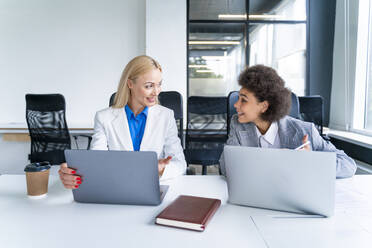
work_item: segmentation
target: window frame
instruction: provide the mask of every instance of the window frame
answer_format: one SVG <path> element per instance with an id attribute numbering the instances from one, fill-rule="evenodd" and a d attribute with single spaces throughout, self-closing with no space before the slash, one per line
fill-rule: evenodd
<path id="1" fill-rule="evenodd" d="M 370 130 L 366 129 L 367 105 L 367 93 L 369 80 L 372 80 L 369 76 L 368 68 L 372 65 L 372 9 L 372 0 L 367 1 L 359 1 L 358 20 L 357 46 L 356 49 L 356 61 L 355 76 L 353 84 L 353 94 L 350 98 L 352 99 L 352 107 L 349 112 L 351 115 L 351 126 L 350 131 L 356 133 L 369 136 L 372 136 L 372 129 Z M 367 27 L 368 32 L 364 32 Z"/>
<path id="2" fill-rule="evenodd" d="M 187 45 L 186 43 L 187 51 L 187 65 L 187 99 L 189 96 L 189 57 L 190 53 L 189 44 L 189 31 L 190 33 L 189 24 L 192 23 L 238 23 L 245 24 L 246 30 L 245 35 L 246 35 L 245 39 L 248 43 L 249 40 L 249 30 L 250 24 L 302 24 L 306 24 L 306 49 L 305 53 L 306 59 L 305 70 L 305 86 L 304 84 L 305 91 L 305 95 L 309 95 L 310 87 L 309 88 L 310 78 L 310 72 L 309 68 L 310 62 L 310 49 L 309 18 L 309 0 L 306 0 L 306 20 L 250 20 L 249 17 L 250 10 L 249 9 L 250 4 L 250 0 L 245 0 L 246 12 L 247 19 L 243 20 L 190 20 L 190 0 L 187 0 L 187 26 L 186 24 L 187 32 Z M 250 53 L 248 44 L 245 44 L 245 66 L 249 65 Z"/>

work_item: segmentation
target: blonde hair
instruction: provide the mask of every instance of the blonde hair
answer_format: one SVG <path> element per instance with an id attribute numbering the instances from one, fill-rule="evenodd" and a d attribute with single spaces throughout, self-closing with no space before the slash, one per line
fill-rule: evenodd
<path id="1" fill-rule="evenodd" d="M 128 86 L 128 79 L 133 80 L 146 73 L 154 69 L 159 69 L 162 73 L 162 69 L 159 63 L 154 59 L 150 57 L 145 55 L 141 55 L 134 58 L 127 64 L 122 73 L 122 74 L 115 97 L 114 102 L 112 108 L 122 108 L 128 103 L 130 95 L 130 90 Z"/>

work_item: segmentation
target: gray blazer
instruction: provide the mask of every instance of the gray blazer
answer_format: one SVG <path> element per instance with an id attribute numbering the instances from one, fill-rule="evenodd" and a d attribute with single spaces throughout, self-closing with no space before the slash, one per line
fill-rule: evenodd
<path id="1" fill-rule="evenodd" d="M 336 149 L 333 144 L 324 140 L 320 135 L 313 123 L 303 121 L 287 116 L 278 121 L 278 132 L 281 148 L 294 149 L 302 144 L 302 140 L 304 135 L 308 134 L 311 145 L 311 149 L 315 151 L 320 151 L 335 152 L 337 157 L 336 162 L 336 178 L 342 178 L 351 177 L 355 174 L 356 166 L 354 160 L 349 157 L 341 150 Z M 255 147 L 259 147 L 259 143 L 254 123 L 245 123 L 243 124 L 238 122 L 238 116 L 234 115 L 231 120 L 230 129 L 230 133 L 226 144 L 229 145 Z M 220 166 L 222 174 L 225 175 L 225 169 L 223 153 L 220 159 Z"/>

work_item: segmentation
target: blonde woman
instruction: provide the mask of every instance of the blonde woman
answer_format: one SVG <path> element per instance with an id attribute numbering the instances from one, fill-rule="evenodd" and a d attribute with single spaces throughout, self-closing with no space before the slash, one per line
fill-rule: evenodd
<path id="1" fill-rule="evenodd" d="M 161 179 L 169 179 L 184 174 L 186 170 L 186 164 L 175 121 L 173 111 L 157 104 L 158 102 L 157 98 L 161 90 L 162 76 L 162 69 L 159 63 L 149 56 L 138 56 L 131 60 L 125 68 L 122 74 L 113 106 L 97 112 L 95 118 L 94 132 L 91 149 L 96 150 L 114 150 L 137 151 L 155 151 L 158 156 L 158 171 Z M 82 181 L 80 177 L 75 175 L 76 171 L 68 167 L 67 163 L 62 163 L 59 172 L 60 178 L 65 187 L 71 189 L 78 188 Z"/>

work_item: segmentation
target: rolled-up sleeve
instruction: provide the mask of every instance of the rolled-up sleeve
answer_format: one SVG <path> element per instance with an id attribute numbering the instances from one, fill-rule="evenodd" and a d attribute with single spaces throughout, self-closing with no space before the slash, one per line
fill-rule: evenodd
<path id="1" fill-rule="evenodd" d="M 317 130 L 314 125 L 313 123 L 312 126 L 312 149 L 315 151 L 336 152 L 336 178 L 346 178 L 351 177 L 355 174 L 357 167 L 354 160 L 347 155 L 344 151 L 340 150 L 337 149 L 332 143 L 327 141 L 322 138 Z"/>
<path id="2" fill-rule="evenodd" d="M 173 110 L 170 114 L 168 123 L 167 128 L 165 140 L 162 154 L 164 159 L 168 156 L 172 156 L 171 161 L 166 166 L 162 175 L 160 179 L 163 180 L 170 179 L 185 174 L 186 170 L 186 163 L 183 151 L 180 140 L 178 136 L 178 131 L 176 123 L 174 117 Z"/>

